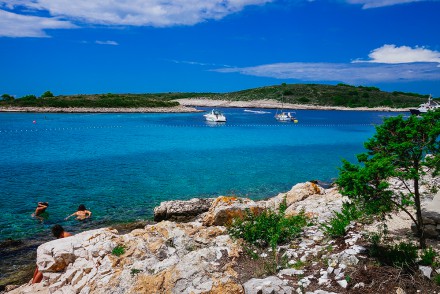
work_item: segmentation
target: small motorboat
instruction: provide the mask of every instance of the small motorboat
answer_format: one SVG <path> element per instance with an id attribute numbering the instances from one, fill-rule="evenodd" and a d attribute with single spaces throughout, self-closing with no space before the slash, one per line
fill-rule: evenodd
<path id="1" fill-rule="evenodd" d="M 431 95 L 429 95 L 428 100 L 428 102 L 422 104 L 416 109 L 410 109 L 411 114 L 416 115 L 420 115 L 421 113 L 425 113 L 431 110 L 436 110 L 434 109 L 440 108 L 440 104 L 434 101 L 433 100 Z"/>
<path id="2" fill-rule="evenodd" d="M 270 113 L 270 112 L 258 110 L 251 110 L 245 109 L 244 112 L 247 112 L 259 114 L 263 114 Z"/>
<path id="3" fill-rule="evenodd" d="M 205 119 L 210 122 L 226 122 L 226 118 L 222 112 L 218 110 L 214 109 L 209 113 L 205 114 L 204 115 Z"/>
<path id="4" fill-rule="evenodd" d="M 298 121 L 295 117 L 291 115 L 291 112 L 281 112 L 276 114 L 275 113 L 275 118 L 279 121 L 283 121 L 283 122 L 287 121 L 291 121 L 297 123 Z"/>

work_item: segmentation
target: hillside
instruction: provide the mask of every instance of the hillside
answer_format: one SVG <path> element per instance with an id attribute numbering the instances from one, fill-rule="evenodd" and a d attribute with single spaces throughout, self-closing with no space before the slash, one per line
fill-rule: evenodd
<path id="1" fill-rule="evenodd" d="M 174 99 L 193 98 L 201 98 L 217 100 L 240 101 L 248 101 L 270 99 L 281 101 L 285 103 L 321 106 L 368 107 L 381 107 L 402 108 L 415 107 L 422 103 L 426 102 L 428 95 L 423 95 L 412 93 L 396 92 L 385 92 L 375 87 L 354 86 L 343 84 L 334 85 L 311 84 L 282 84 L 227 93 L 167 93 L 145 94 L 93 94 L 46 96 L 38 98 L 34 95 L 29 95 L 16 99 L 7 94 L 1 95 L 0 106 L 23 107 L 82 107 L 97 108 L 101 107 L 114 108 L 164 107 L 172 107 L 179 104 Z"/>
<path id="2" fill-rule="evenodd" d="M 357 87 L 344 84 L 333 85 L 311 84 L 282 84 L 284 85 L 270 86 L 223 94 L 214 96 L 215 99 L 236 100 L 244 101 L 264 99 L 273 99 L 281 101 L 284 96 L 284 103 L 326 106 L 363 107 L 379 107 L 383 106 L 395 108 L 400 108 L 415 107 L 427 101 L 428 95 L 423 95 L 411 93 L 395 92 L 385 92 L 375 87 L 365 87 L 361 86 Z"/>

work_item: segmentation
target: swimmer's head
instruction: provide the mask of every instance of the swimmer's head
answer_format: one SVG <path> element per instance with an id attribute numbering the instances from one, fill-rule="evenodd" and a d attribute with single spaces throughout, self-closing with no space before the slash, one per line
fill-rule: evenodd
<path id="1" fill-rule="evenodd" d="M 64 232 L 64 230 L 62 226 L 58 224 L 57 224 L 53 226 L 51 230 L 53 235 L 57 238 L 61 238 Z"/>

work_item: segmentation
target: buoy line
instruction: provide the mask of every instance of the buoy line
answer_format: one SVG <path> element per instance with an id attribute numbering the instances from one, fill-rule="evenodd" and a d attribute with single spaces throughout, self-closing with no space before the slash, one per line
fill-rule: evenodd
<path id="1" fill-rule="evenodd" d="M 302 123 L 293 124 L 289 123 L 285 124 L 230 124 L 224 123 L 222 124 L 180 124 L 182 125 L 174 124 L 170 125 L 166 124 L 154 124 L 131 126 L 114 125 L 112 126 L 96 126 L 74 127 L 41 128 L 19 129 L 0 129 L 0 134 L 31 132 L 35 133 L 38 132 L 67 131 L 78 130 L 104 129 L 127 128 L 157 128 L 161 127 L 176 128 L 187 128 L 202 127 L 213 128 L 236 127 L 356 127 L 373 126 L 378 125 L 373 123 L 359 124 L 300 124 Z"/>

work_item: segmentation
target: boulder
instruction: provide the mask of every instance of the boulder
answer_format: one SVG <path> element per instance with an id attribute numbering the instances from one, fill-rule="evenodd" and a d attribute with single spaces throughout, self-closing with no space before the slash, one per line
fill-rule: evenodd
<path id="1" fill-rule="evenodd" d="M 160 206 L 154 208 L 154 220 L 157 221 L 168 220 L 185 221 L 189 221 L 193 219 L 199 215 L 209 210 L 214 198 L 194 198 L 187 201 L 178 200 L 172 201 L 161 202 Z"/>
<path id="2" fill-rule="evenodd" d="M 293 186 L 291 190 L 286 193 L 281 193 L 276 196 L 265 201 L 266 207 L 273 210 L 278 210 L 279 206 L 285 199 L 286 201 L 287 207 L 291 206 L 292 204 L 303 200 L 312 195 L 322 195 L 326 192 L 323 188 L 312 182 L 306 182 L 304 183 L 300 183 Z"/>
<path id="3" fill-rule="evenodd" d="M 266 208 L 263 202 L 258 203 L 246 198 L 230 197 L 224 196 L 220 196 L 214 200 L 209 210 L 202 220 L 205 226 L 223 226 L 232 223 L 234 218 L 242 218 L 246 215 L 247 211 L 252 213 L 257 214 L 261 212 Z"/>
<path id="4" fill-rule="evenodd" d="M 14 293 L 37 293 L 38 287 L 44 286 L 45 293 L 232 293 L 243 293 L 243 288 L 236 280 L 237 274 L 232 268 L 241 251 L 240 247 L 227 235 L 225 227 L 204 227 L 199 222 L 181 223 L 163 221 L 154 225 L 149 225 L 142 229 L 137 229 L 125 235 L 118 235 L 116 230 L 102 229 L 85 232 L 66 238 L 55 240 L 41 245 L 37 251 L 37 266 L 43 274 L 43 282 L 37 285 L 27 285 Z M 117 245 L 125 248 L 121 254 L 115 255 L 112 251 Z"/>
<path id="5" fill-rule="evenodd" d="M 258 279 L 254 278 L 250 280 L 243 284 L 244 288 L 245 294 L 270 294 L 274 293 L 281 294 L 289 294 L 293 293 L 293 287 L 288 286 L 287 282 L 277 277 L 273 276 L 268 277 L 263 279 Z"/>

